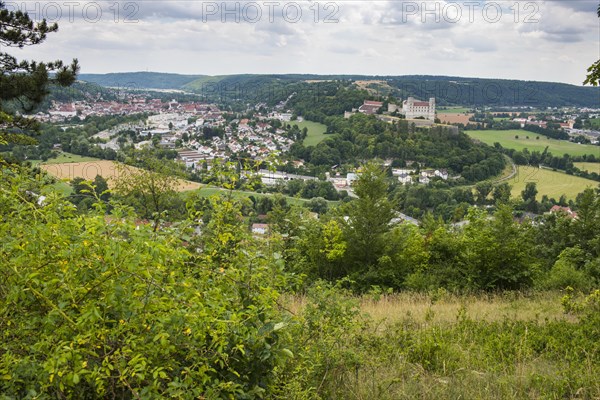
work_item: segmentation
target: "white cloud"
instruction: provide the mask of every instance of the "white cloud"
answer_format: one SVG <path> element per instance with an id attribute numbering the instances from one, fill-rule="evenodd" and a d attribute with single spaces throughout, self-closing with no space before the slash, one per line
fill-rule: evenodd
<path id="1" fill-rule="evenodd" d="M 143 1 L 133 16 L 137 23 L 125 23 L 126 10 L 120 8 L 116 23 L 113 2 L 102 1 L 102 18 L 93 24 L 79 16 L 71 22 L 64 11 L 59 32 L 49 35 L 46 44 L 15 52 L 18 57 L 43 60 L 79 58 L 83 72 L 101 72 L 150 70 L 197 74 L 266 73 L 334 73 L 382 75 L 425 74 L 490 77 L 558 81 L 580 84 L 584 80 L 586 67 L 600 56 L 598 49 L 599 27 L 594 1 L 535 1 L 526 10 L 523 2 L 519 3 L 518 14 L 513 2 L 481 2 L 470 11 L 465 2 L 427 1 L 426 9 L 422 8 L 423 2 L 393 1 L 342 1 L 325 10 L 324 3 L 297 1 L 303 12 L 295 23 L 294 8 L 288 7 L 288 14 L 282 13 L 285 2 L 278 3 L 271 14 L 265 2 L 255 2 L 261 7 L 262 17 L 253 24 L 252 8 L 243 8 L 249 2 L 240 2 L 238 8 L 225 15 L 212 11 L 207 2 L 172 1 Z M 494 22 L 496 7 L 492 4 L 501 5 L 499 19 Z"/>

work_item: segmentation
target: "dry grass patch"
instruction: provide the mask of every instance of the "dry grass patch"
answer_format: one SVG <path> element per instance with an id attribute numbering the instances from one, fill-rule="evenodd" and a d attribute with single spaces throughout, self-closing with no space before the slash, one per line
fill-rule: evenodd
<path id="1" fill-rule="evenodd" d="M 471 320 L 493 322 L 507 319 L 525 321 L 570 320 L 574 318 L 564 313 L 560 301 L 563 293 L 555 292 L 542 292 L 530 295 L 516 293 L 481 295 L 455 295 L 444 293 L 433 295 L 407 292 L 389 295 L 364 295 L 357 298 L 360 309 L 377 323 L 387 326 L 409 319 L 418 323 L 424 323 L 443 324 L 456 322 L 460 311 L 463 309 Z M 306 304 L 306 298 L 302 296 L 296 296 L 286 299 L 286 307 L 295 314 L 300 313 Z"/>
<path id="2" fill-rule="evenodd" d="M 98 161 L 76 162 L 67 163 L 49 164 L 41 165 L 41 168 L 50 174 L 62 180 L 72 180 L 77 177 L 92 181 L 98 174 L 108 181 L 107 182 L 110 188 L 114 188 L 115 182 L 119 177 L 120 172 L 118 166 L 119 164 L 113 161 L 105 160 Z M 195 182 L 179 179 L 176 191 L 186 191 L 198 189 L 201 185 Z M 130 166 L 125 167 L 131 171 L 136 171 L 138 168 Z"/>
<path id="3" fill-rule="evenodd" d="M 362 297 L 360 301 L 361 310 L 369 315 L 376 321 L 384 321 L 387 325 L 409 318 L 417 322 L 448 323 L 456 322 L 460 310 L 464 308 L 468 317 L 474 320 L 492 322 L 507 319 L 524 321 L 566 319 L 567 317 L 563 312 L 560 302 L 561 293 L 548 292 L 527 296 L 520 294 L 488 295 L 470 295 L 460 296 L 445 294 L 440 296 L 414 293 L 403 293 L 383 296 L 376 298 Z"/>

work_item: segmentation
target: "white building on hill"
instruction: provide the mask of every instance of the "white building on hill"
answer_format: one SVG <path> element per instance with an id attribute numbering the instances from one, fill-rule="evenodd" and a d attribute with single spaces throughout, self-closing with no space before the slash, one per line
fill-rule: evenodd
<path id="1" fill-rule="evenodd" d="M 405 115 L 405 119 L 414 119 L 420 117 L 433 121 L 435 120 L 435 98 L 430 98 L 428 102 L 415 100 L 413 97 L 409 97 L 407 100 L 403 101 L 402 111 Z"/>

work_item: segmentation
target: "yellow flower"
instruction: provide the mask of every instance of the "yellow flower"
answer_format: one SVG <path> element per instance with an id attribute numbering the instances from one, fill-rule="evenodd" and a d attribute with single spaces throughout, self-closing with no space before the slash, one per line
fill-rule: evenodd
<path id="1" fill-rule="evenodd" d="M 187 327 L 189 328 L 187 328 L 184 330 L 184 334 L 189 335 L 191 334 L 191 328 Z"/>

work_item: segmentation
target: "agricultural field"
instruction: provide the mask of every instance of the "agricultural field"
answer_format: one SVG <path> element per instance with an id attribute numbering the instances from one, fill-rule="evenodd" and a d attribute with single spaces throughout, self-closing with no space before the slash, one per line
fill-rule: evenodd
<path id="1" fill-rule="evenodd" d="M 466 107 L 457 107 L 459 106 L 453 107 L 454 106 L 450 107 L 437 107 L 436 110 L 441 113 L 448 114 L 461 114 L 468 113 L 471 109 L 472 108 Z"/>
<path id="2" fill-rule="evenodd" d="M 559 199 L 562 194 L 566 195 L 567 199 L 575 199 L 577 194 L 581 192 L 588 187 L 598 187 L 598 182 L 566 174 L 561 172 L 525 166 L 518 166 L 516 176 L 506 181 L 512 186 L 512 197 L 520 197 L 527 183 L 531 182 L 535 182 L 538 190 L 537 198 L 539 201 L 544 194 L 551 198 Z"/>
<path id="3" fill-rule="evenodd" d="M 582 171 L 586 171 L 590 173 L 595 172 L 599 174 L 600 174 L 600 163 L 582 162 L 577 162 L 573 164 L 576 167 L 580 170 Z"/>
<path id="4" fill-rule="evenodd" d="M 593 118 L 586 121 L 586 123 L 588 123 L 595 129 L 599 129 L 600 127 L 600 118 Z"/>
<path id="5" fill-rule="evenodd" d="M 548 145 L 548 151 L 556 156 L 561 156 L 564 154 L 568 154 L 572 156 L 582 156 L 588 154 L 592 154 L 600 158 L 600 147 L 598 146 L 579 144 L 562 140 L 552 139 L 546 137 L 535 133 L 523 130 L 487 130 L 483 131 L 464 131 L 471 137 L 492 146 L 496 142 L 500 143 L 504 148 L 522 150 L 526 148 L 530 151 L 538 151 L 542 152 Z M 539 140 L 535 138 L 539 136 Z"/>
<path id="6" fill-rule="evenodd" d="M 303 142 L 305 146 L 315 146 L 329 136 L 325 134 L 327 128 L 326 125 L 317 122 L 309 121 L 305 121 L 300 122 L 296 121 L 289 122 L 293 125 L 296 124 L 302 130 L 305 126 L 308 130 L 307 135 Z"/>
<path id="7" fill-rule="evenodd" d="M 106 179 L 110 188 L 114 185 L 114 178 L 118 177 L 118 172 L 117 163 L 113 161 L 103 160 L 96 160 L 94 161 L 57 163 L 51 164 L 42 164 L 41 168 L 50 174 L 59 179 L 66 181 L 70 181 L 77 177 L 81 177 L 87 180 L 93 180 L 98 174 Z M 201 185 L 195 182 L 181 180 L 177 190 L 184 191 L 198 189 Z M 127 168 L 135 169 L 137 168 L 129 166 Z"/>
<path id="8" fill-rule="evenodd" d="M 56 164 L 69 163 L 92 162 L 99 161 L 101 160 L 93 157 L 82 156 L 69 153 L 65 152 L 61 152 L 58 157 L 49 159 L 42 164 Z M 34 166 L 43 162 L 40 160 L 29 160 Z"/>
<path id="9" fill-rule="evenodd" d="M 449 113 L 443 112 L 445 113 L 438 113 L 436 118 L 439 118 L 442 123 L 446 123 L 451 124 L 460 123 L 465 125 L 471 122 L 469 119 L 475 114 L 467 113 Z"/>

